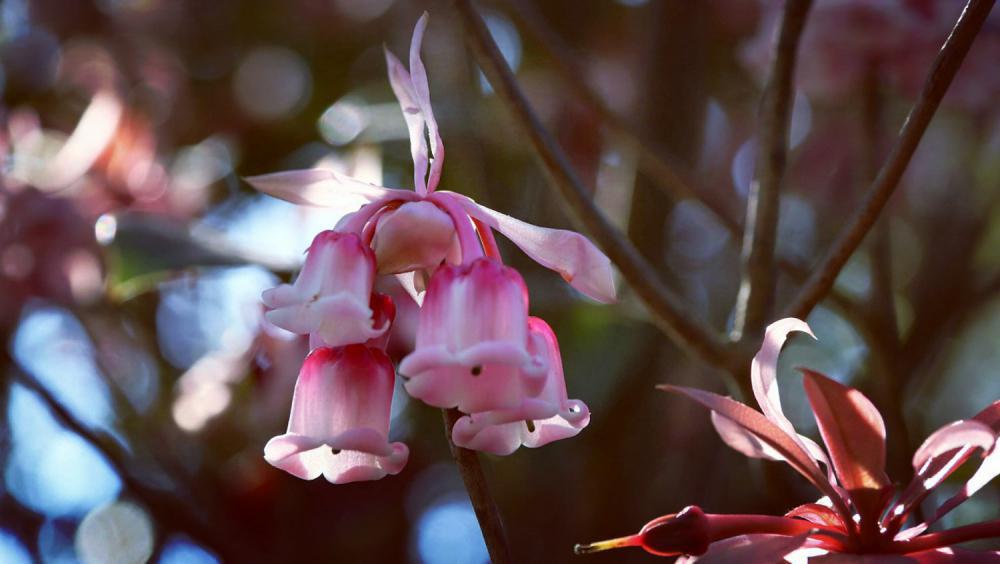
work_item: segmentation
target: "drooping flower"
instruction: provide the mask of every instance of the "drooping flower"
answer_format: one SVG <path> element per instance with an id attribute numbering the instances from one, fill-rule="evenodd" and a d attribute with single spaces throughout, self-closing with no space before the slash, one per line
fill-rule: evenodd
<path id="1" fill-rule="evenodd" d="M 955 422 L 931 434 L 913 457 L 915 476 L 909 486 L 896 492 L 885 473 L 885 427 L 879 412 L 864 395 L 815 371 L 803 369 L 805 388 L 827 451 L 797 433 L 782 411 L 776 381 L 778 353 L 790 332 L 801 331 L 811 334 L 809 326 L 797 319 L 785 319 L 768 326 L 761 351 L 754 358 L 751 374 L 754 394 L 761 412 L 723 396 L 695 389 L 672 386 L 660 388 L 685 395 L 711 410 L 714 427 L 729 446 L 750 457 L 786 461 L 824 494 L 820 501 L 799 506 L 782 516 L 706 514 L 696 507 L 655 519 L 637 534 L 576 547 L 579 554 L 635 545 L 661 556 L 684 556 L 677 562 L 800 562 L 808 558 L 810 562 L 902 562 L 1000 562 L 1000 552 L 975 552 L 953 547 L 958 543 L 985 538 L 1000 538 L 1000 519 L 928 533 L 929 527 L 1000 473 L 1000 401 L 996 401 L 971 419 Z M 904 528 L 913 510 L 931 490 L 979 452 L 980 464 L 959 491 L 937 508 L 927 521 Z M 829 467 L 825 473 L 819 462 Z"/>
<path id="2" fill-rule="evenodd" d="M 445 265 L 438 269 L 431 280 L 420 313 L 415 350 L 400 362 L 399 372 L 407 378 L 405 386 L 409 394 L 433 406 L 448 408 L 455 407 L 467 413 L 517 407 L 525 397 L 536 396 L 543 388 L 548 365 L 540 350 L 529 351 L 528 305 L 527 290 L 517 271 L 489 258 L 479 258 L 466 265 L 457 266 Z"/>
<path id="3" fill-rule="evenodd" d="M 409 55 L 410 71 L 391 53 L 386 51 L 390 83 L 399 102 L 408 128 L 414 167 L 414 191 L 377 186 L 325 169 L 311 169 L 275 173 L 247 178 L 248 182 L 260 191 L 296 204 L 322 206 L 335 205 L 343 199 L 362 197 L 369 202 L 358 211 L 345 217 L 337 227 L 338 231 L 368 234 L 375 247 L 379 273 L 404 273 L 409 270 L 435 268 L 451 251 L 455 233 L 465 224 L 474 224 L 478 236 L 486 242 L 492 241 L 491 228 L 499 231 L 540 264 L 559 273 L 574 287 L 589 297 L 605 303 L 614 301 L 615 293 L 610 261 L 586 238 L 575 232 L 534 226 L 487 208 L 460 194 L 438 190 L 444 159 L 444 145 L 431 106 L 426 70 L 420 58 L 420 48 L 429 17 L 424 13 L 415 27 Z M 412 277 L 403 281 L 413 290 Z M 451 230 L 445 220 L 445 216 L 451 220 Z"/>
<path id="4" fill-rule="evenodd" d="M 517 271 L 503 264 L 492 230 L 502 232 L 534 260 L 558 273 L 579 291 L 601 302 L 614 301 L 614 285 L 609 259 L 579 233 L 533 226 L 489 209 L 460 194 L 438 190 L 445 151 L 431 106 L 426 73 L 419 55 L 427 14 L 416 23 L 407 68 L 386 50 L 390 82 L 408 128 L 414 171 L 414 191 L 375 186 L 326 169 L 301 170 L 248 178 L 258 190 L 301 205 L 338 205 L 341 198 L 368 201 L 314 241 L 298 279 L 263 294 L 269 321 L 298 334 L 309 334 L 314 356 L 308 357 L 297 387 L 288 434 L 271 440 L 264 453 L 271 463 L 301 477 L 313 477 L 323 472 L 331 482 L 376 479 L 399 470 L 405 462 L 404 445 L 384 446 L 387 425 L 375 427 L 381 440 L 365 430 L 368 442 L 353 449 L 332 442 L 352 442 L 362 421 L 358 406 L 373 401 L 379 423 L 391 397 L 391 364 L 386 378 L 382 360 L 375 362 L 379 375 L 373 382 L 357 376 L 359 360 L 344 369 L 340 356 L 359 347 L 383 360 L 396 314 L 393 300 L 372 290 L 376 275 L 393 275 L 406 294 L 404 318 L 419 306 L 413 349 L 399 364 L 407 392 L 429 404 L 474 414 L 476 423 L 466 428 L 467 447 L 494 452 L 511 452 L 521 445 L 538 446 L 577 434 L 589 422 L 589 411 L 581 401 L 568 401 L 555 337 L 544 321 L 529 321 L 527 288 Z M 330 378 L 314 376 L 327 364 Z M 359 461 L 345 471 L 344 460 Z M 521 432 L 525 419 L 534 429 Z M 511 426 L 510 413 L 521 418 Z M 354 380 L 362 387 L 352 392 Z M 503 438 L 487 438 L 498 432 Z"/>
<path id="5" fill-rule="evenodd" d="M 589 408 L 583 401 L 568 399 L 558 344 L 555 334 L 546 322 L 540 318 L 530 317 L 529 330 L 534 338 L 529 343 L 529 351 L 541 343 L 548 368 L 543 389 L 537 396 L 524 398 L 516 408 L 496 410 L 465 415 L 456 422 L 452 434 L 453 442 L 458 446 L 499 455 L 509 455 L 522 445 L 533 449 L 555 441 L 575 436 L 589 424 L 590 416 Z"/>
<path id="6" fill-rule="evenodd" d="M 284 284 L 263 293 L 262 299 L 268 310 L 265 315 L 274 325 L 298 334 L 314 335 L 322 344 L 334 347 L 354 343 L 361 343 L 381 336 L 388 330 L 389 324 L 384 318 L 382 324 L 376 324 L 372 307 L 372 290 L 375 273 L 375 259 L 371 249 L 355 234 L 325 231 L 317 235 L 308 251 L 304 266 L 293 284 Z"/>
<path id="7" fill-rule="evenodd" d="M 396 474 L 404 467 L 408 458 L 408 448 L 402 443 L 389 443 L 387 439 L 389 429 L 394 373 L 391 362 L 381 350 L 357 344 L 334 348 L 317 348 L 306 358 L 296 383 L 287 433 L 270 439 L 265 448 L 265 459 L 271 464 L 299 478 L 310 480 L 322 475 L 330 482 L 336 484 L 379 479 L 388 474 Z"/>

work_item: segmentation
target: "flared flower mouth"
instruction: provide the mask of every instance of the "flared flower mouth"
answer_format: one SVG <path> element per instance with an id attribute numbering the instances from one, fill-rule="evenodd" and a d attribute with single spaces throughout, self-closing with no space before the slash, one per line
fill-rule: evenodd
<path id="1" fill-rule="evenodd" d="M 408 449 L 404 443 L 389 443 L 381 433 L 372 428 L 356 428 L 332 437 L 321 439 L 290 433 L 272 438 L 265 446 L 264 457 L 267 462 L 301 479 L 312 480 L 322 475 L 329 482 L 339 484 L 357 481 L 380 479 L 385 476 L 400 473 L 408 458 Z"/>

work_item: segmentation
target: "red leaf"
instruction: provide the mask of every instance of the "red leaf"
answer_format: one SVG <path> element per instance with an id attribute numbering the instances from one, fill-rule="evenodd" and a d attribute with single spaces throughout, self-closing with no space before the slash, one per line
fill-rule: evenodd
<path id="1" fill-rule="evenodd" d="M 844 524 L 841 518 L 832 508 L 816 503 L 809 503 L 798 506 L 785 514 L 786 517 L 797 517 L 808 521 L 817 525 L 835 528 L 841 530 L 845 530 Z"/>
<path id="2" fill-rule="evenodd" d="M 850 491 L 861 490 L 882 490 L 891 483 L 885 473 L 885 425 L 879 412 L 869 400 L 857 390 L 841 384 L 817 372 L 804 368 L 800 368 L 804 375 L 804 385 L 824 442 L 842 486 Z"/>
<path id="3" fill-rule="evenodd" d="M 744 429 L 776 451 L 793 467 L 825 494 L 836 502 L 841 500 L 840 496 L 828 481 L 811 456 L 789 435 L 761 413 L 743 404 L 723 396 L 697 389 L 670 385 L 662 385 L 657 387 L 665 391 L 683 394 Z"/>

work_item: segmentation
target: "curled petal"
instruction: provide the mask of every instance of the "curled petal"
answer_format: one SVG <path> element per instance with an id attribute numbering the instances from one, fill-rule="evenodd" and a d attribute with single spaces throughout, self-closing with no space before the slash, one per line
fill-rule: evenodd
<path id="1" fill-rule="evenodd" d="M 324 207 L 357 205 L 383 198 L 400 191 L 379 186 L 355 179 L 328 169 L 304 169 L 247 177 L 246 181 L 259 191 L 294 204 Z"/>
<path id="2" fill-rule="evenodd" d="M 990 427 L 983 423 L 973 420 L 958 421 L 945 426 L 931 434 L 917 450 L 913 458 L 913 466 L 919 475 L 924 475 L 928 464 L 933 459 L 950 452 L 965 447 L 987 449 L 991 448 L 996 439 L 996 435 Z"/>
<path id="3" fill-rule="evenodd" d="M 589 239 L 573 231 L 546 228 L 533 225 L 477 204 L 466 197 L 455 194 L 470 215 L 503 234 L 530 257 L 543 266 L 557 272 L 575 288 L 584 294 L 602 303 L 612 303 L 616 300 L 613 273 L 610 261 Z"/>
<path id="4" fill-rule="evenodd" d="M 763 344 L 754 357 L 751 364 L 751 379 L 753 391 L 759 405 L 765 416 L 786 432 L 793 436 L 797 435 L 793 426 L 784 414 L 782 409 L 777 382 L 778 357 L 782 348 L 790 333 L 798 331 L 803 332 L 815 338 L 808 324 L 801 320 L 794 318 L 786 318 L 770 324 L 766 329 Z"/>
<path id="5" fill-rule="evenodd" d="M 445 154 L 437 123 L 431 106 L 429 88 L 426 70 L 420 56 L 421 47 L 424 33 L 430 16 L 425 11 L 416 25 L 413 33 L 409 55 L 410 75 L 414 100 L 418 105 L 427 129 L 432 159 L 427 184 L 427 194 L 434 191 L 440 179 Z M 420 137 L 423 139 L 423 130 Z"/>
<path id="6" fill-rule="evenodd" d="M 844 530 L 844 525 L 842 519 L 833 509 L 828 506 L 817 503 L 808 503 L 796 507 L 784 515 L 788 517 L 800 518 L 820 526 L 831 527 L 837 529 Z"/>

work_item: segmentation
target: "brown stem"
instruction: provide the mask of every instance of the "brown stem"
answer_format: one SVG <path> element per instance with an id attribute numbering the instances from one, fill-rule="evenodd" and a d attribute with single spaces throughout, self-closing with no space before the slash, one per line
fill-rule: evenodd
<path id="1" fill-rule="evenodd" d="M 726 342 L 684 307 L 679 299 L 664 285 L 655 269 L 647 262 L 631 243 L 604 215 L 596 206 L 590 197 L 591 192 L 578 176 L 566 156 L 530 106 L 483 21 L 468 0 L 457 0 L 455 5 L 465 25 L 467 37 L 478 62 L 483 69 L 496 94 L 505 104 L 528 139 L 550 180 L 575 217 L 595 239 L 616 265 L 641 299 L 645 302 L 658 326 L 679 344 L 711 364 L 728 368 L 732 363 L 733 357 Z"/>
<path id="2" fill-rule="evenodd" d="M 761 99 L 758 142 L 757 175 L 749 190 L 742 254 L 743 274 L 734 319 L 733 340 L 739 340 L 745 336 L 755 341 L 762 330 L 772 303 L 775 285 L 774 274 L 774 259 L 780 202 L 780 190 L 786 166 L 788 146 L 788 132 L 794 96 L 794 70 L 799 42 L 813 0 L 789 0 L 785 4 L 779 27 L 776 50 L 769 69 L 767 84 Z"/>
<path id="3" fill-rule="evenodd" d="M 490 491 L 477 454 L 475 451 L 456 446 L 451 439 L 452 432 L 455 422 L 464 415 L 456 409 L 443 409 L 443 414 L 447 439 L 452 455 L 456 462 L 468 493 L 493 564 L 510 564 L 512 560 L 501 517 Z"/>
<path id="4" fill-rule="evenodd" d="M 697 184 L 694 175 L 678 157 L 639 133 L 602 99 L 584 79 L 585 74 L 576 63 L 571 48 L 546 25 L 534 2 L 523 0 L 504 0 L 511 9 L 510 14 L 535 44 L 545 53 L 555 72 L 581 100 L 586 108 L 606 125 L 613 135 L 625 141 L 638 152 L 640 169 L 658 190 L 676 199 L 695 199 L 716 215 L 721 223 L 734 234 L 738 234 L 740 227 L 733 211 L 723 204 L 709 197 L 708 190 Z"/>
<path id="5" fill-rule="evenodd" d="M 820 264 L 785 311 L 786 316 L 805 318 L 822 298 L 829 292 L 842 268 L 866 236 L 898 184 L 941 101 L 996 0 L 969 0 L 958 21 L 938 54 L 917 101 L 911 110 L 888 157 L 871 186 L 861 207 L 843 229 Z"/>

